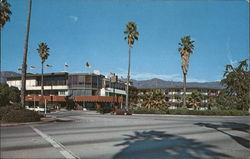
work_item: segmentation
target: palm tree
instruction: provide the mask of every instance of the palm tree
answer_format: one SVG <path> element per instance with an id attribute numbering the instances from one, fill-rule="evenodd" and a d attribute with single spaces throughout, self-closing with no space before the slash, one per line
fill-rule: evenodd
<path id="1" fill-rule="evenodd" d="M 9 21 L 10 21 L 10 19 L 9 15 L 13 14 L 12 13 L 10 9 L 8 9 L 12 6 L 5 0 L 0 0 L 0 49 L 1 47 L 1 35 L 2 29 L 6 22 Z M 1 72 L 1 54 L 0 55 L 0 74 Z M 1 49 L 0 51 L 1 52 Z"/>
<path id="2" fill-rule="evenodd" d="M 28 16 L 26 30 L 26 37 L 24 47 L 24 52 L 22 68 L 22 72 L 21 79 L 22 83 L 21 90 L 21 103 L 22 107 L 25 107 L 25 98 L 26 82 L 26 77 L 27 63 L 27 59 L 28 43 L 29 38 L 30 22 L 31 14 L 32 0 L 29 0 Z"/>
<path id="3" fill-rule="evenodd" d="M 192 44 L 196 41 L 191 40 L 190 36 L 183 36 L 185 37 L 181 38 L 181 43 L 177 43 L 181 46 L 178 48 L 178 52 L 179 51 L 181 55 L 182 63 L 181 65 L 184 77 L 184 86 L 183 103 L 183 108 L 186 108 L 186 76 L 188 71 L 189 63 L 190 54 L 193 53 L 194 45 Z"/>
<path id="4" fill-rule="evenodd" d="M 124 34 L 128 34 L 127 35 L 124 39 L 128 41 L 129 48 L 129 52 L 128 67 L 127 83 L 126 90 L 126 109 L 128 109 L 128 103 L 129 93 L 129 89 L 130 73 L 130 69 L 131 53 L 131 49 L 133 46 L 135 40 L 138 40 L 139 32 L 137 30 L 137 26 L 135 22 L 128 22 L 128 24 L 126 26 L 126 31 L 125 29 Z"/>
<path id="5" fill-rule="evenodd" d="M 41 102 L 43 103 L 44 92 L 43 77 L 43 73 L 44 63 L 47 58 L 48 58 L 49 54 L 49 49 L 51 48 L 48 48 L 47 44 L 42 42 L 43 43 L 40 43 L 38 48 L 37 49 L 38 52 L 40 57 L 41 57 L 41 62 L 42 66 L 41 73 L 42 71 L 41 76 Z"/>
<path id="6" fill-rule="evenodd" d="M 0 0 L 0 29 L 2 29 L 6 22 L 9 21 L 10 21 L 10 19 L 9 15 L 13 14 L 12 13 L 10 9 L 8 9 L 12 6 L 6 1 L 8 0 Z"/>

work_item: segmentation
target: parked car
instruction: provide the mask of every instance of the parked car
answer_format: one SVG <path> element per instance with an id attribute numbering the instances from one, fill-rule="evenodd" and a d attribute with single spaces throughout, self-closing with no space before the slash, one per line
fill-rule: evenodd
<path id="1" fill-rule="evenodd" d="M 27 106 L 26 107 L 25 105 L 26 109 L 31 110 L 38 112 L 44 112 L 45 110 L 45 108 L 42 108 L 38 106 L 35 106 L 35 108 Z M 46 112 L 50 112 L 50 108 L 49 110 L 47 107 Z"/>
<path id="2" fill-rule="evenodd" d="M 122 109 L 116 109 L 112 112 L 111 113 L 111 114 L 116 115 L 132 115 L 132 113 L 124 108 L 120 108 Z"/>

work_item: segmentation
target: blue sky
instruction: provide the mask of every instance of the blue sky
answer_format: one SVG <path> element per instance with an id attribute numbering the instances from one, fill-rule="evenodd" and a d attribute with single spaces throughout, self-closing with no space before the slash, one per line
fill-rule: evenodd
<path id="1" fill-rule="evenodd" d="M 32 65 L 38 68 L 26 71 L 33 73 L 40 73 L 41 61 L 36 49 L 40 42 L 46 42 L 50 49 L 50 55 L 45 64 L 53 65 L 53 68 L 45 68 L 45 72 L 54 72 L 67 71 L 72 73 L 81 72 L 92 72 L 98 69 L 103 75 L 113 72 L 126 78 L 128 62 L 128 46 L 124 38 L 125 25 L 130 21 L 136 22 L 140 33 L 139 38 L 135 43 L 132 53 L 131 65 L 132 79 L 141 80 L 155 78 L 160 78 L 165 80 L 182 81 L 181 59 L 178 49 L 178 43 L 183 36 L 190 35 L 195 41 L 195 48 L 194 52 L 191 56 L 189 70 L 187 78 L 188 81 L 216 81 L 221 79 L 225 69 L 225 65 L 230 64 L 237 65 L 238 62 L 249 57 L 249 4 L 246 0 L 220 1 L 214 1 L 210 0 L 206 1 L 192 0 L 188 1 L 156 0 L 127 0 L 38 0 L 33 0 L 28 56 L 27 61 L 28 67 Z M 9 0 L 12 12 L 11 21 L 6 24 L 2 33 L 2 71 L 19 71 L 16 69 L 22 65 L 28 6 L 28 0 Z M 92 69 L 86 67 L 86 62 L 90 62 Z M 63 67 L 65 62 L 70 66 L 67 68 Z"/>

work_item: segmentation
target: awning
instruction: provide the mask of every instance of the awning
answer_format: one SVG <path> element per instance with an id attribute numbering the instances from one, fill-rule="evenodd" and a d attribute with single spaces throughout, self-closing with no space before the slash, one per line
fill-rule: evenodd
<path id="1" fill-rule="evenodd" d="M 121 103 L 123 100 L 123 98 L 121 97 L 103 96 L 75 96 L 74 95 L 73 100 L 78 102 L 79 101 L 94 102 L 117 102 Z"/>
<path id="2" fill-rule="evenodd" d="M 63 96 L 44 96 L 44 99 L 46 99 L 46 101 L 54 101 L 65 102 L 66 101 L 65 98 L 67 97 Z M 25 100 L 28 101 L 40 101 L 41 97 L 42 96 L 26 96 Z"/>

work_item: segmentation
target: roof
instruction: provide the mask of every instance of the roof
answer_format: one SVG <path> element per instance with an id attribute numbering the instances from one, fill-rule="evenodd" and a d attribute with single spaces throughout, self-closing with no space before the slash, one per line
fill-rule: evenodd
<path id="1" fill-rule="evenodd" d="M 49 76 L 66 76 L 69 74 L 66 72 L 60 72 L 56 73 L 47 73 L 43 74 L 44 77 Z M 26 75 L 26 79 L 33 79 L 37 77 L 41 77 L 41 74 L 37 74 L 27 73 Z M 18 80 L 19 79 L 20 81 L 21 77 L 21 73 L 20 75 L 7 77 L 7 80 Z"/>

